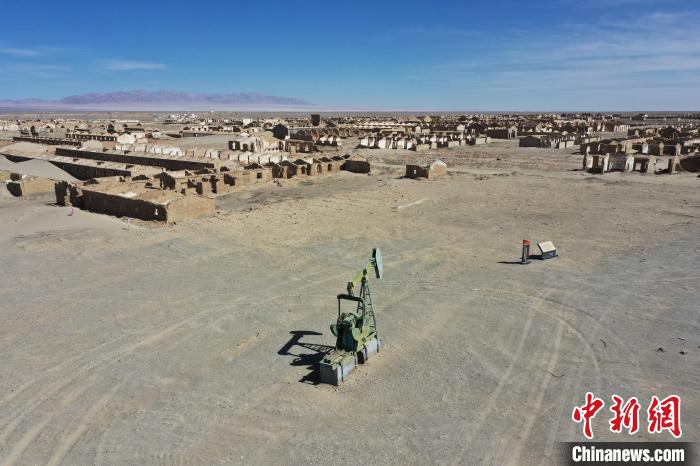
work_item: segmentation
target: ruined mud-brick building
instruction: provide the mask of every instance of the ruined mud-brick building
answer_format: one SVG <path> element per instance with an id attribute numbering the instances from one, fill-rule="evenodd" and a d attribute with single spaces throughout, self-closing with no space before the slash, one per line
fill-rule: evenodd
<path id="1" fill-rule="evenodd" d="M 293 140 L 311 142 L 312 144 L 336 146 L 341 144 L 341 134 L 339 129 L 335 127 L 320 127 L 316 126 L 310 127 L 306 126 L 302 127 L 294 127 L 280 123 L 271 128 L 271 132 L 274 137 L 279 140 Z"/>
<path id="2" fill-rule="evenodd" d="M 81 141 L 67 139 L 61 138 L 43 137 L 35 136 L 15 136 L 12 141 L 19 142 L 28 142 L 37 144 L 50 145 L 63 145 L 79 147 L 83 144 Z"/>
<path id="3" fill-rule="evenodd" d="M 78 207 L 82 206 L 82 189 L 83 183 L 79 182 L 59 181 L 54 184 L 54 190 L 56 198 L 56 204 L 63 206 L 74 206 Z"/>
<path id="4" fill-rule="evenodd" d="M 161 154 L 147 153 L 125 153 L 117 151 L 91 151 L 58 147 L 55 152 L 57 156 L 69 157 L 81 159 L 87 159 L 135 165 L 139 165 L 159 167 L 166 170 L 195 170 L 205 168 L 216 168 L 226 163 L 214 158 L 202 158 L 182 156 L 170 156 Z"/>
<path id="5" fill-rule="evenodd" d="M 679 165 L 683 171 L 692 172 L 700 172 L 700 155 L 696 155 L 692 156 L 682 157 L 679 160 Z"/>
<path id="6" fill-rule="evenodd" d="M 9 180 L 5 182 L 7 189 L 13 196 L 20 197 L 34 196 L 52 193 L 54 190 L 55 181 L 44 177 L 32 176 L 14 173 L 9 174 Z"/>
<path id="7" fill-rule="evenodd" d="M 359 155 L 355 154 L 348 157 L 344 157 L 346 161 L 341 165 L 341 170 L 343 170 L 355 173 L 365 173 L 369 174 L 371 171 L 371 166 L 369 162 L 363 157 Z"/>
<path id="8" fill-rule="evenodd" d="M 252 174 L 252 179 L 260 181 L 266 181 L 272 179 L 272 171 L 271 167 L 255 162 L 249 164 L 244 167 L 246 172 Z M 237 170 L 235 173 L 239 173 Z"/>
<path id="9" fill-rule="evenodd" d="M 65 171 L 74 177 L 82 180 L 86 180 L 94 178 L 118 176 L 128 177 L 143 176 L 151 176 L 158 173 L 162 170 L 156 167 L 94 160 L 57 156 L 48 160 L 53 164 Z"/>
<path id="10" fill-rule="evenodd" d="M 272 178 L 282 178 L 286 179 L 294 177 L 303 177 L 309 174 L 309 170 L 310 164 L 306 161 L 302 159 L 298 159 L 293 162 L 288 160 L 283 161 L 277 164 L 270 164 L 272 171 Z"/>
<path id="11" fill-rule="evenodd" d="M 205 196 L 226 194 L 232 192 L 235 188 L 249 184 L 256 181 L 264 181 L 272 178 L 271 169 L 254 163 L 244 170 L 230 170 L 218 172 L 210 169 L 206 170 L 192 171 L 187 170 L 174 172 L 164 172 L 157 174 L 154 178 L 158 180 L 160 189 L 173 190 L 183 194 L 196 194 Z"/>
<path id="12" fill-rule="evenodd" d="M 213 199 L 192 194 L 185 195 L 172 190 L 163 190 L 149 186 L 146 181 L 122 181 L 111 179 L 111 180 L 84 184 L 62 182 L 56 183 L 56 200 L 59 205 L 73 205 L 89 211 L 122 217 L 127 217 L 150 221 L 174 222 L 189 219 L 209 217 L 215 215 L 216 209 Z"/>
<path id="13" fill-rule="evenodd" d="M 318 159 L 314 159 L 316 163 L 322 163 L 325 168 L 323 171 L 325 173 L 336 173 L 340 171 L 342 164 L 342 158 L 340 160 L 333 158 L 325 157 L 325 156 Z"/>
<path id="14" fill-rule="evenodd" d="M 485 134 L 491 138 L 498 139 L 508 139 L 508 140 L 517 138 L 518 134 L 518 127 L 514 125 L 509 126 L 499 127 L 489 127 L 485 129 Z"/>
<path id="15" fill-rule="evenodd" d="M 280 141 L 269 135 L 263 134 L 256 134 L 258 135 L 245 137 L 238 139 L 230 140 L 228 145 L 230 150 L 235 151 L 252 152 L 256 153 L 267 152 L 280 152 L 281 141 Z"/>
<path id="16" fill-rule="evenodd" d="M 669 158 L 666 173 L 671 174 L 677 173 L 683 170 L 680 163 L 680 159 L 677 155 L 673 157 Z"/>
<path id="17" fill-rule="evenodd" d="M 467 136 L 466 143 L 470 145 L 480 145 L 487 144 L 491 142 L 491 138 L 488 136 L 484 134 L 473 134 Z"/>
<path id="18" fill-rule="evenodd" d="M 573 135 L 564 135 L 556 133 L 541 135 L 529 135 L 524 137 L 519 140 L 519 147 L 548 148 L 565 149 L 574 147 L 576 137 Z"/>
<path id="19" fill-rule="evenodd" d="M 269 166 L 272 172 L 272 177 L 275 178 L 288 179 L 296 176 L 297 172 L 297 166 L 293 163 L 288 160 L 286 160 L 279 163 L 270 162 Z"/>
<path id="20" fill-rule="evenodd" d="M 604 126 L 603 131 L 607 132 L 622 133 L 626 133 L 630 130 L 630 125 L 628 124 L 616 121 L 605 122 Z"/>
<path id="21" fill-rule="evenodd" d="M 410 164 L 406 166 L 406 172 L 405 176 L 408 178 L 421 178 L 434 179 L 438 177 L 445 176 L 447 172 L 447 167 L 446 163 L 438 159 L 437 159 L 427 165 L 423 166 Z"/>
<path id="22" fill-rule="evenodd" d="M 636 171 L 642 173 L 656 173 L 657 161 L 656 156 L 640 156 L 618 153 L 616 154 L 585 154 L 583 160 L 583 168 L 592 173 L 603 173 L 616 171 L 625 172 L 631 172 Z"/>
<path id="23" fill-rule="evenodd" d="M 117 135 L 111 134 L 93 133 L 70 132 L 65 134 L 65 138 L 70 140 L 79 141 L 83 141 L 92 140 L 104 142 L 110 142 L 117 143 Z"/>
<path id="24" fill-rule="evenodd" d="M 314 145 L 314 141 L 308 141 L 292 139 L 287 139 L 283 141 L 283 150 L 291 154 L 302 153 L 310 153 L 315 151 Z"/>

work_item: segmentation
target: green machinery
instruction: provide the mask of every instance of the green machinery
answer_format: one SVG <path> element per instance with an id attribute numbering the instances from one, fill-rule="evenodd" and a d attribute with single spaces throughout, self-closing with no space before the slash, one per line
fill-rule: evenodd
<path id="1" fill-rule="evenodd" d="M 372 303 L 368 276 L 372 270 L 378 280 L 383 276 L 383 266 L 381 253 L 378 248 L 374 248 L 368 264 L 354 276 L 347 286 L 347 294 L 338 294 L 338 317 L 336 323 L 330 326 L 331 331 L 336 337 L 335 349 L 324 357 L 320 364 L 320 374 L 321 382 L 337 385 L 344 381 L 348 374 L 353 370 L 357 363 L 365 363 L 371 354 L 378 353 L 380 344 L 377 331 L 376 318 Z M 354 312 L 342 312 L 341 304 L 351 302 L 355 308 Z"/>

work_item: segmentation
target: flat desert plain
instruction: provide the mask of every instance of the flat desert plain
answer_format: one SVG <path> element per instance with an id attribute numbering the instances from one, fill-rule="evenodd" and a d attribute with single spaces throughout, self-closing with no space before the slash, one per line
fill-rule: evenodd
<path id="1" fill-rule="evenodd" d="M 612 394 L 638 397 L 645 408 L 651 396 L 681 396 L 683 440 L 700 441 L 700 180 L 695 175 L 583 174 L 579 156 L 561 155 L 541 171 L 496 157 L 497 147 L 473 152 L 444 177 L 430 182 L 402 179 L 402 166 L 385 154 L 376 157 L 372 175 L 341 174 L 257 185 L 218 199 L 219 213 L 213 218 L 163 226 L 133 222 L 52 205 L 46 200 L 0 199 L 0 464 L 215 464 L 219 463 L 320 464 L 329 462 L 479 464 L 559 464 L 559 442 L 584 439 L 581 426 L 571 420 L 572 407 L 582 404 L 587 390 L 609 403 Z M 385 277 L 372 283 L 382 350 L 340 387 L 318 384 L 317 364 L 334 340 L 328 328 L 337 314 L 336 296 L 367 260 L 374 246 L 384 253 Z M 524 266 L 517 264 L 522 240 L 555 242 L 560 257 Z M 608 430 L 608 406 L 592 422 L 596 441 L 670 440 L 670 434 L 613 434 Z"/>

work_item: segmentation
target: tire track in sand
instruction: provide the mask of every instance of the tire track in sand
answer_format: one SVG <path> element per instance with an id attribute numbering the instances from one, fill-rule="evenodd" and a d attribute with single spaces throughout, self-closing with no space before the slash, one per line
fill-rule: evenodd
<path id="1" fill-rule="evenodd" d="M 531 410 L 527 414 L 525 424 L 520 433 L 516 444 L 509 456 L 508 460 L 505 464 L 509 466 L 516 466 L 520 463 L 520 459 L 525 449 L 527 442 L 531 435 L 536 421 L 544 403 L 544 398 L 551 379 L 558 362 L 563 334 L 564 324 L 560 321 L 558 325 L 554 346 L 540 381 L 536 399 Z M 532 406 L 528 402 L 526 406 Z"/>
<path id="2" fill-rule="evenodd" d="M 80 377 L 98 367 L 108 364 L 118 357 L 128 355 L 141 347 L 150 345 L 177 334 L 187 329 L 187 325 L 194 323 L 208 315 L 226 308 L 209 309 L 191 316 L 150 335 L 104 354 L 100 353 L 100 360 L 87 363 L 76 371 L 72 371 L 70 376 L 57 379 L 54 383 L 34 394 L 21 408 L 17 408 L 13 421 L 8 424 L 3 431 L 0 441 L 4 444 L 14 433 L 24 420 L 34 410 L 50 399 L 54 394 L 64 389 Z M 19 443 L 22 451 L 42 432 L 51 420 L 51 415 L 45 415 L 39 423 L 29 428 Z M 286 292 L 265 297 L 255 303 L 258 304 L 283 297 Z M 296 281 L 293 275 L 290 279 L 277 283 L 273 288 L 280 287 Z M 86 359 L 94 357 L 95 350 L 80 359 Z M 316 274 L 325 274 L 334 269 L 332 267 L 319 272 Z M 30 385 L 36 384 L 48 376 L 43 375 Z M 323 278 L 320 282 L 339 277 L 340 273 L 335 276 Z M 13 453 L 18 446 L 17 443 L 10 454 L 10 458 L 14 456 Z M 64 400 L 72 400 L 70 393 Z M 303 289 L 309 285 L 294 288 Z"/>
<path id="3" fill-rule="evenodd" d="M 96 417 L 107 405 L 111 400 L 115 394 L 124 383 L 116 385 L 89 408 L 85 415 L 79 420 L 77 429 L 72 432 L 61 440 L 59 445 L 47 462 L 47 466 L 55 466 L 59 464 L 65 456 L 88 430 Z"/>
<path id="4" fill-rule="evenodd" d="M 464 455 L 466 451 L 471 450 L 474 437 L 470 432 L 479 432 L 487 417 L 496 406 L 501 394 L 515 367 L 515 363 L 520 356 L 522 352 L 535 316 L 537 314 L 534 309 L 529 309 L 526 318 L 519 340 L 511 358 L 510 363 L 498 382 L 495 389 L 490 394 L 484 408 L 480 410 L 475 424 L 472 430 L 467 429 L 466 438 L 464 442 L 465 447 L 458 454 L 459 457 L 456 463 L 463 463 L 465 459 Z"/>
<path id="5" fill-rule="evenodd" d="M 87 364 L 70 376 L 58 380 L 47 389 L 41 390 L 26 403 L 18 416 L 6 427 L 0 440 L 4 442 L 14 433 L 22 422 L 32 411 L 40 406 L 56 393 L 68 386 L 79 377 L 101 366 L 106 366 L 118 356 L 122 356 L 132 353 L 143 346 L 147 346 L 176 335 L 189 328 L 187 324 L 193 324 L 205 317 L 230 307 L 226 306 L 221 308 L 206 310 L 191 316 L 150 335 L 117 349 L 102 357 L 99 361 Z M 44 416 L 40 422 L 33 425 L 13 448 L 10 454 L 2 464 L 14 464 L 35 439 L 41 434 L 55 416 L 55 414 Z M 310 275 L 325 275 L 321 280 L 311 280 L 308 284 L 294 287 L 295 292 L 331 280 L 337 279 L 345 275 L 345 271 L 332 275 L 327 273 L 341 266 L 333 266 Z M 402 258 L 391 263 L 397 264 L 417 259 L 418 253 L 414 251 L 396 255 Z M 257 305 L 287 296 L 287 291 L 278 294 L 270 295 L 256 301 Z M 277 288 L 298 281 L 296 275 L 275 284 L 272 288 Z M 64 405 L 76 398 L 70 393 L 64 399 Z M 437 246 L 419 251 L 423 254 L 430 250 L 438 250 Z M 29 404 L 33 405 L 29 409 L 25 409 Z M 84 391 L 90 387 L 86 387 L 80 391 Z"/>

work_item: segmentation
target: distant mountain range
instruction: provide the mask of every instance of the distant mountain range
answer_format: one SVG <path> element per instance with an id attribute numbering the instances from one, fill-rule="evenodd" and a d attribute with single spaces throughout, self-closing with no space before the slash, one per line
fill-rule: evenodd
<path id="1" fill-rule="evenodd" d="M 233 110 L 242 109 L 246 110 L 286 108 L 313 108 L 313 104 L 301 99 L 289 97 L 264 95 L 256 93 L 213 94 L 201 93 L 191 93 L 168 90 L 151 91 L 141 90 L 130 90 L 104 93 L 90 93 L 79 95 L 68 96 L 58 100 L 29 99 L 15 100 L 0 100 L 0 107 L 56 110 L 60 109 L 143 110 Z"/>

